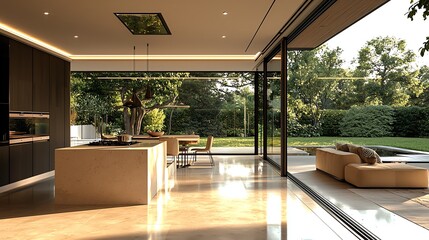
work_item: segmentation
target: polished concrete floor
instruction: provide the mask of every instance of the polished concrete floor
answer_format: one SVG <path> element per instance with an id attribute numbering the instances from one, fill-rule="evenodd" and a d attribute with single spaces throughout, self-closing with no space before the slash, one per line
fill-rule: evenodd
<path id="1" fill-rule="evenodd" d="M 330 201 L 362 225 L 381 239 L 429 239 L 429 189 L 371 189 L 357 188 L 343 181 L 339 181 L 321 171 L 317 171 L 315 167 L 315 156 L 288 156 L 288 170 L 296 177 L 307 185 Z"/>
<path id="2" fill-rule="evenodd" d="M 97 239 L 102 240 L 125 239 L 192 239 L 253 239 L 257 240 L 270 239 L 276 240 L 293 239 L 353 239 L 355 237 L 296 186 L 285 178 L 281 178 L 276 170 L 267 163 L 254 156 L 215 156 L 215 167 L 207 166 L 208 159 L 198 158 L 203 164 L 177 170 L 175 185 L 172 189 L 160 192 L 149 205 L 119 206 L 67 206 L 54 204 L 54 179 L 52 178 L 22 189 L 0 195 L 0 239 Z"/>

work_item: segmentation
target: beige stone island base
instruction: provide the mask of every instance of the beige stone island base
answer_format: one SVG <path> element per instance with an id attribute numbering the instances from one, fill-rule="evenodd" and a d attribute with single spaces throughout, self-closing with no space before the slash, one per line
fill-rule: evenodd
<path id="1" fill-rule="evenodd" d="M 148 204 L 150 201 L 164 185 L 166 180 L 166 145 L 163 141 L 159 143 L 140 143 L 129 146 L 80 146 L 57 149 L 55 153 L 55 204 Z"/>

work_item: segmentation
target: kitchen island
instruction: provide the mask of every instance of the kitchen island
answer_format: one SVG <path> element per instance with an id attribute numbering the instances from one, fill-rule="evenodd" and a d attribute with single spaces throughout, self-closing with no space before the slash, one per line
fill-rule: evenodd
<path id="1" fill-rule="evenodd" d="M 166 142 L 152 142 L 150 143 L 139 143 L 128 146 L 91 146 L 87 145 L 56 149 L 55 154 L 55 204 L 148 204 L 153 197 L 163 188 L 167 181 L 166 170 Z"/>

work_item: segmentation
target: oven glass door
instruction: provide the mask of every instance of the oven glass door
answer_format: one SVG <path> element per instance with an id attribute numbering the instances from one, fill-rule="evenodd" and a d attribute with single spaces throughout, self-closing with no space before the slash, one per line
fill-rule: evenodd
<path id="1" fill-rule="evenodd" d="M 25 142 L 29 142 L 33 141 L 33 137 L 35 133 L 34 121 L 33 116 L 31 113 L 10 113 L 9 116 L 9 132 L 10 142 L 11 144 Z"/>

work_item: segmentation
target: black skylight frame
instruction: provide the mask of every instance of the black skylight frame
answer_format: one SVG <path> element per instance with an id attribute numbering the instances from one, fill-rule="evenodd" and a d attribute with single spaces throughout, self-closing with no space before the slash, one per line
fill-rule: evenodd
<path id="1" fill-rule="evenodd" d="M 161 13 L 114 13 L 114 14 L 130 32 L 131 34 L 136 35 L 171 35 L 171 32 L 168 27 Z M 134 17 L 138 22 L 138 18 L 140 18 L 140 21 L 144 21 L 143 17 L 153 17 L 158 21 L 159 25 L 159 27 L 154 30 L 148 30 L 144 28 L 148 26 L 136 26 L 136 28 L 132 27 L 133 23 L 126 20 L 126 17 Z"/>

